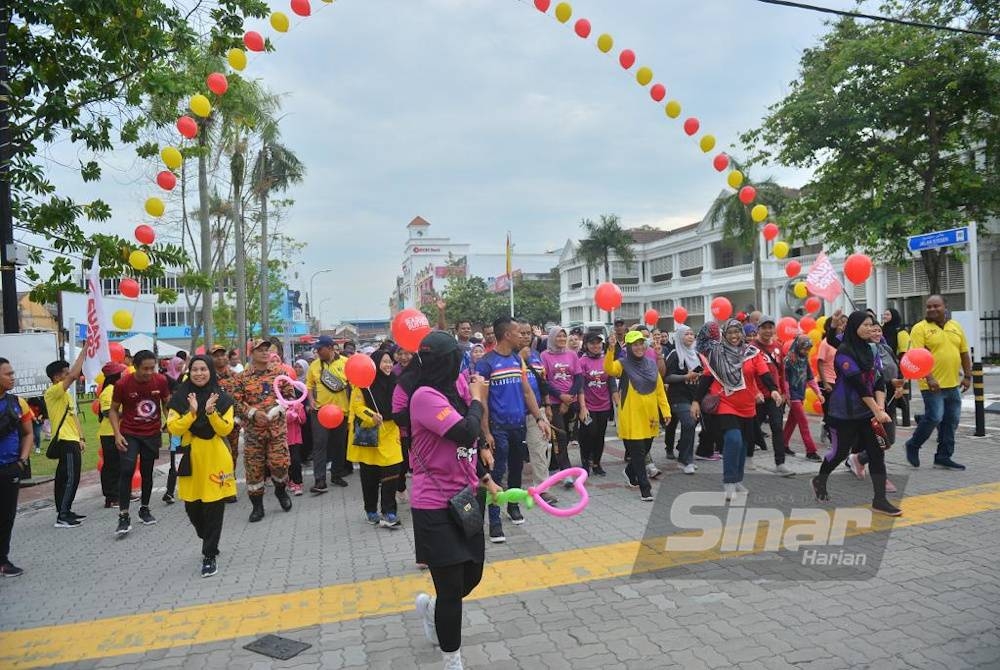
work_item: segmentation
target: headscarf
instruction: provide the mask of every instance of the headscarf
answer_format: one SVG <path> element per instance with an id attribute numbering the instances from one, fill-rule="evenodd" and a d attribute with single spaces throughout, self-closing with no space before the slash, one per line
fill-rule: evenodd
<path id="1" fill-rule="evenodd" d="M 459 395 L 456 384 L 463 358 L 463 353 L 454 337 L 442 331 L 431 331 L 422 341 L 404 375 L 407 382 L 413 384 L 412 389 L 404 385 L 404 389 L 411 396 L 420 387 L 429 387 L 436 390 L 447 398 L 450 404 L 464 416 L 468 410 L 468 405 Z"/>
<path id="2" fill-rule="evenodd" d="M 555 340 L 556 335 L 560 332 L 566 332 L 564 328 L 558 324 L 549 329 L 546 344 L 547 350 L 552 353 L 563 353 L 568 350 L 565 346 L 561 348 L 557 347 Z"/>
<path id="3" fill-rule="evenodd" d="M 659 372 L 655 361 L 644 355 L 638 357 L 633 353 L 631 345 L 627 345 L 625 356 L 620 360 L 630 385 L 640 394 L 647 395 L 655 390 Z"/>
<path id="4" fill-rule="evenodd" d="M 686 333 L 691 331 L 690 327 L 684 324 L 679 324 L 675 326 L 674 339 L 674 344 L 679 362 L 683 363 L 685 369 L 690 372 L 701 366 L 701 362 L 695 345 L 687 346 L 684 342 L 684 337 Z"/>
<path id="5" fill-rule="evenodd" d="M 712 344 L 707 357 L 714 377 L 722 386 L 727 395 L 744 388 L 746 384 L 743 372 L 743 364 L 751 356 L 756 353 L 756 349 L 747 345 L 744 339 L 742 324 L 737 319 L 728 319 L 721 330 L 721 340 Z M 725 335 L 732 328 L 738 329 L 742 340 L 736 345 L 731 345 Z"/>
<path id="6" fill-rule="evenodd" d="M 300 374 L 302 377 L 304 379 L 308 371 L 309 366 L 309 362 L 302 358 L 296 360 L 294 364 L 294 368 L 296 368 L 296 372 Z"/>
<path id="7" fill-rule="evenodd" d="M 711 349 L 713 342 L 719 342 L 721 338 L 721 333 L 718 325 L 715 321 L 710 321 L 702 326 L 697 335 L 695 347 L 698 353 L 707 355 Z"/>
<path id="8" fill-rule="evenodd" d="M 865 311 L 855 311 L 849 316 L 843 339 L 838 348 L 838 354 L 845 354 L 854 360 L 862 371 L 875 370 L 875 357 L 868 341 L 861 339 L 857 334 L 857 330 L 863 322 L 872 316 Z"/>
<path id="9" fill-rule="evenodd" d="M 903 329 L 901 315 L 895 308 L 887 308 L 891 315 L 891 320 L 882 324 L 883 336 L 895 354 L 898 350 L 898 340 L 899 332 Z"/>
<path id="10" fill-rule="evenodd" d="M 204 355 L 198 355 L 190 359 L 191 366 L 197 361 L 202 361 L 207 365 L 209 372 L 209 379 L 206 385 L 199 387 L 192 382 L 189 374 L 177 387 L 168 402 L 168 408 L 173 410 L 182 416 L 190 411 L 188 395 L 193 392 L 197 398 L 198 408 L 197 417 L 189 429 L 193 435 L 202 439 L 211 439 L 216 434 L 209 421 L 205 409 L 209 396 L 213 393 L 219 394 L 216 404 L 216 411 L 223 415 L 233 404 L 233 398 L 220 388 L 216 371 L 213 363 L 209 357 Z"/>
<path id="11" fill-rule="evenodd" d="M 184 371 L 186 363 L 184 359 L 175 356 L 168 361 L 165 372 L 166 376 L 175 382 L 178 382 Z"/>
<path id="12" fill-rule="evenodd" d="M 380 363 L 383 356 L 392 356 L 384 350 L 373 352 L 370 356 L 375 364 L 376 370 L 375 380 L 370 387 L 361 391 L 366 406 L 375 412 L 387 417 L 391 414 L 392 402 L 392 396 L 396 383 L 396 377 L 391 372 L 387 374 L 381 371 Z"/>

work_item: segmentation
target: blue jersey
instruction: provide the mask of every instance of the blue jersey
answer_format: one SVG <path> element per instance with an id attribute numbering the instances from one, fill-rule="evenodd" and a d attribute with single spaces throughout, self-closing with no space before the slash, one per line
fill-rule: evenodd
<path id="1" fill-rule="evenodd" d="M 543 407 L 543 403 L 537 377 L 536 376 L 544 378 L 544 366 L 538 353 L 534 350 L 530 350 L 527 363 L 531 370 L 528 371 L 527 380 L 535 396 L 536 401 L 539 407 Z M 534 373 L 530 372 L 534 369 Z"/>
<path id="2" fill-rule="evenodd" d="M 523 367 L 520 357 L 515 353 L 505 356 L 494 350 L 483 357 L 476 366 L 476 371 L 489 383 L 489 418 L 491 423 L 510 426 L 524 426 L 526 411 L 522 382 Z"/>

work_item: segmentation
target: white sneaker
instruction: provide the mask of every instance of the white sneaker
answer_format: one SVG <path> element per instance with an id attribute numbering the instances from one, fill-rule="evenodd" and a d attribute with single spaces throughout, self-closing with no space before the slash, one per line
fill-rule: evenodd
<path id="1" fill-rule="evenodd" d="M 735 492 L 741 494 L 745 494 L 749 493 L 748 489 L 741 483 L 736 483 L 732 485 L 735 487 Z"/>
<path id="2" fill-rule="evenodd" d="M 725 495 L 725 501 L 731 501 L 735 497 L 736 491 L 736 485 L 729 483 L 724 483 L 723 488 Z"/>
<path id="3" fill-rule="evenodd" d="M 461 657 L 460 649 L 453 652 L 443 652 L 444 670 L 464 670 L 464 668 Z"/>
<path id="4" fill-rule="evenodd" d="M 745 462 L 744 471 L 755 471 L 756 467 L 752 458 L 747 458 Z"/>
<path id="5" fill-rule="evenodd" d="M 691 475 L 695 474 L 696 468 L 694 464 L 689 464 L 685 466 L 683 470 L 684 474 Z"/>
<path id="6" fill-rule="evenodd" d="M 417 595 L 415 603 L 417 613 L 421 618 L 423 625 L 425 636 L 433 645 L 437 646 L 438 642 L 434 619 L 434 613 L 436 598 L 426 593 L 422 592 Z"/>
<path id="7" fill-rule="evenodd" d="M 775 472 L 780 475 L 786 477 L 794 476 L 797 473 L 790 468 L 786 464 L 782 463 L 782 464 L 776 466 Z"/>
<path id="8" fill-rule="evenodd" d="M 647 478 L 654 479 L 660 476 L 663 473 L 653 464 L 651 463 L 646 465 Z"/>

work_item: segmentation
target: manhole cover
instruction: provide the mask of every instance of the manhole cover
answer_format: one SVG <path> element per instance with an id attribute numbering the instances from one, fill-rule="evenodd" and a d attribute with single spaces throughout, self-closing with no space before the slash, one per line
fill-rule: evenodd
<path id="1" fill-rule="evenodd" d="M 280 660 L 287 660 L 292 658 L 310 647 L 312 645 L 274 635 L 267 635 L 244 646 L 245 649 L 273 658 Z"/>

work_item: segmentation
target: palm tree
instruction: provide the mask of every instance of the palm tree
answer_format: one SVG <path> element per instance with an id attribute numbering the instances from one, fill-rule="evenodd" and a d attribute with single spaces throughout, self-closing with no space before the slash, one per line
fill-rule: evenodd
<path id="1" fill-rule="evenodd" d="M 269 317 L 270 296 L 268 282 L 269 269 L 268 264 L 268 202 L 271 192 L 285 192 L 290 185 L 302 182 L 305 171 L 304 165 L 290 149 L 279 143 L 280 133 L 276 122 L 271 120 L 260 129 L 262 144 L 257 154 L 253 168 L 251 190 L 258 200 L 260 205 L 261 242 L 260 277 L 261 328 L 262 336 L 266 337 L 270 334 Z"/>
<path id="2" fill-rule="evenodd" d="M 581 226 L 588 236 L 580 240 L 577 251 L 577 256 L 584 261 L 589 269 L 595 269 L 602 263 L 606 281 L 612 281 L 610 266 L 610 257 L 612 253 L 627 267 L 631 266 L 635 258 L 632 248 L 633 239 L 627 231 L 621 228 L 619 218 L 616 214 L 603 215 L 599 217 L 600 222 L 596 224 L 591 219 L 585 219 L 581 222 Z M 611 319 L 611 312 L 608 312 L 609 322 Z"/>
<path id="3" fill-rule="evenodd" d="M 757 193 L 752 205 L 746 205 L 740 200 L 738 191 L 720 196 L 714 201 L 707 214 L 706 219 L 713 223 L 723 223 L 723 240 L 752 250 L 754 300 L 756 309 L 762 309 L 762 273 L 760 261 L 760 224 L 753 222 L 750 211 L 753 204 L 763 204 L 768 207 L 770 220 L 779 216 L 788 198 L 782 188 L 771 177 L 759 182 L 751 182 Z M 732 166 L 746 174 L 745 169 L 734 161 Z"/>

